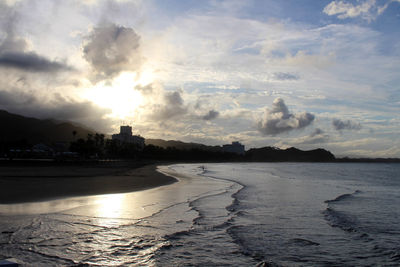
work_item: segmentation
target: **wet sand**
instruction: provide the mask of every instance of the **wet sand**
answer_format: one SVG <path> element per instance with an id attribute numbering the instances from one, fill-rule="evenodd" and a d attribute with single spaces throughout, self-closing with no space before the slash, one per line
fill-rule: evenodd
<path id="1" fill-rule="evenodd" d="M 22 163 L 7 165 L 2 164 L 0 167 L 0 204 L 6 204 L 32 202 L 58 199 L 67 197 L 95 195 L 99 194 L 122 193 L 130 192 L 147 189 L 159 186 L 170 184 L 178 180 L 160 173 L 156 171 L 157 165 L 155 164 L 124 162 L 96 164 L 63 164 L 41 163 L 30 163 L 26 164 Z"/>

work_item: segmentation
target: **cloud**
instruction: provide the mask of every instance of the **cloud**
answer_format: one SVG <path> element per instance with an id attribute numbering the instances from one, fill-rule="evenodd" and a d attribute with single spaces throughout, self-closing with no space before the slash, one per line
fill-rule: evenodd
<path id="1" fill-rule="evenodd" d="M 330 138 L 328 134 L 327 134 L 322 130 L 318 128 L 315 129 L 315 130 L 308 135 L 300 137 L 291 138 L 282 140 L 277 143 L 276 146 L 280 147 L 295 146 L 310 147 L 314 147 L 312 146 L 308 146 L 311 145 L 320 144 L 328 142 Z"/>
<path id="2" fill-rule="evenodd" d="M 362 128 L 361 124 L 359 123 L 355 123 L 349 120 L 345 121 L 343 121 L 339 119 L 333 119 L 332 124 L 336 131 L 337 129 L 338 131 L 345 130 L 358 130 Z"/>
<path id="3" fill-rule="evenodd" d="M 385 11 L 391 3 L 396 2 L 400 2 L 400 0 L 390 0 L 382 6 L 378 6 L 376 0 L 366 0 L 358 4 L 354 5 L 350 3 L 343 1 L 338 1 L 334 0 L 326 6 L 323 11 L 324 13 L 331 16 L 336 15 L 339 19 L 343 19 L 360 17 L 368 21 L 371 21 L 375 19 Z"/>
<path id="4" fill-rule="evenodd" d="M 135 88 L 138 91 L 142 93 L 142 94 L 147 96 L 153 94 L 154 90 L 154 84 L 149 84 L 144 86 L 140 85 L 136 85 Z"/>
<path id="5" fill-rule="evenodd" d="M 26 51 L 28 48 L 28 43 L 25 39 L 15 36 L 14 32 L 13 31 L 12 26 L 8 25 L 8 27 L 6 30 L 6 36 L 0 45 L 0 52 L 3 53 L 15 53 L 23 51 Z"/>
<path id="6" fill-rule="evenodd" d="M 158 121 L 162 121 L 185 115 L 188 111 L 186 106 L 184 105 L 184 101 L 179 91 L 172 92 L 164 92 L 162 98 L 158 101 L 144 108 L 151 110 L 150 111 L 150 118 Z"/>
<path id="7" fill-rule="evenodd" d="M 354 5 L 350 3 L 347 3 L 343 1 L 334 1 L 330 3 L 324 8 L 323 12 L 328 15 L 338 15 L 338 18 L 342 19 L 349 18 L 353 18 L 359 16 L 363 14 L 368 14 L 371 8 L 376 5 L 376 0 L 368 0 L 358 5 Z"/>
<path id="8" fill-rule="evenodd" d="M 290 80 L 299 80 L 299 77 L 297 75 L 289 73 L 281 72 L 277 72 L 273 74 L 274 78 L 277 80 L 285 81 Z"/>
<path id="9" fill-rule="evenodd" d="M 33 51 L 29 51 L 29 45 L 26 39 L 18 37 L 15 33 L 15 24 L 18 18 L 16 13 L 10 8 L 4 7 L 7 13 L 6 16 L 7 23 L 3 25 L 5 37 L 0 44 L 0 67 L 11 68 L 17 69 L 29 72 L 54 72 L 71 70 L 73 69 L 64 63 L 50 60 L 43 56 Z"/>
<path id="10" fill-rule="evenodd" d="M 326 133 L 322 130 L 318 128 L 316 128 L 310 135 L 303 138 L 302 141 L 303 144 L 313 144 L 324 143 L 328 141 L 329 137 L 329 135 L 325 134 Z"/>
<path id="11" fill-rule="evenodd" d="M 106 79 L 116 77 L 121 71 L 136 71 L 140 68 L 142 61 L 139 49 L 140 47 L 140 36 L 131 28 L 125 27 L 110 23 L 111 24 L 102 25 L 94 28 L 92 32 L 88 37 L 83 47 L 84 58 L 89 62 L 97 78 Z"/>
<path id="12" fill-rule="evenodd" d="M 135 90 L 139 91 L 144 98 L 144 102 L 139 109 L 140 117 L 146 118 L 146 122 L 150 120 L 160 122 L 179 118 L 179 123 L 184 123 L 190 125 L 195 121 L 202 120 L 209 121 L 215 119 L 220 116 L 220 112 L 214 109 L 212 104 L 203 106 L 203 102 L 208 104 L 212 103 L 210 99 L 204 100 L 200 100 L 197 95 L 189 94 L 188 99 L 184 100 L 183 96 L 184 92 L 182 88 L 175 91 L 167 91 L 160 83 L 154 83 L 143 86 L 139 85 L 135 86 Z"/>
<path id="13" fill-rule="evenodd" d="M 283 62 L 281 62 L 287 64 L 290 66 L 299 66 L 303 67 L 310 66 L 315 67 L 321 69 L 321 68 L 325 68 L 331 66 L 335 63 L 336 59 L 336 57 L 334 53 L 322 54 L 316 54 L 308 53 L 307 51 L 299 50 L 296 54 L 292 55 L 293 54 L 286 54 L 286 55 Z"/>
<path id="14" fill-rule="evenodd" d="M 316 128 L 310 135 L 310 137 L 314 137 L 320 135 L 324 133 L 324 131 L 318 128 Z"/>
<path id="15" fill-rule="evenodd" d="M 21 0 L 3 0 L 3 3 L 7 6 L 13 6 L 19 2 L 23 1 Z"/>
<path id="16" fill-rule="evenodd" d="M 214 110 L 210 110 L 207 114 L 202 117 L 203 120 L 212 120 L 218 117 L 219 116 L 219 112 Z"/>
<path id="17" fill-rule="evenodd" d="M 62 71 L 71 70 L 73 69 L 63 63 L 58 62 L 49 60 L 44 57 L 37 54 L 33 52 L 14 52 L 10 53 L 0 53 L 0 67 L 9 67 L 31 72 L 55 72 Z"/>
<path id="18" fill-rule="evenodd" d="M 311 124 L 315 117 L 313 114 L 304 112 L 297 114 L 291 114 L 288 109 L 284 102 L 284 100 L 280 98 L 276 98 L 273 103 L 272 109 L 266 109 L 264 114 L 264 118 L 258 121 L 257 126 L 258 130 L 264 135 L 275 135 L 290 131 L 296 129 L 303 128 Z"/>

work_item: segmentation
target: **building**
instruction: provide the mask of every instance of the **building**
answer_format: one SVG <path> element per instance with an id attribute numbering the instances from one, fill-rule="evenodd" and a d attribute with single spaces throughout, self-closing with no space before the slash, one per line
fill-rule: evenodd
<path id="1" fill-rule="evenodd" d="M 118 134 L 113 134 L 112 136 L 112 140 L 117 140 L 121 142 L 121 143 L 125 143 L 136 144 L 139 148 L 143 149 L 145 144 L 145 140 L 143 137 L 136 135 L 132 135 L 132 127 L 130 126 L 120 126 L 120 133 Z"/>
<path id="2" fill-rule="evenodd" d="M 243 145 L 239 142 L 232 142 L 232 144 L 229 144 L 223 145 L 223 151 L 226 152 L 234 153 L 242 155 L 245 153 L 245 146 Z"/>

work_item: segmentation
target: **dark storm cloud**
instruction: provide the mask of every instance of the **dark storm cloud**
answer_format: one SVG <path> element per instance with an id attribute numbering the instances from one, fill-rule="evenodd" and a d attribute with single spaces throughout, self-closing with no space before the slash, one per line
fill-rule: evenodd
<path id="1" fill-rule="evenodd" d="M 360 123 L 355 123 L 349 120 L 345 121 L 343 121 L 339 119 L 333 119 L 332 124 L 335 130 L 341 131 L 342 130 L 359 130 L 362 128 Z"/>
<path id="2" fill-rule="evenodd" d="M 297 75 L 289 73 L 281 72 L 276 72 L 278 73 L 274 73 L 273 76 L 276 80 L 283 80 L 281 81 L 290 80 L 299 80 L 299 77 Z"/>
<path id="3" fill-rule="evenodd" d="M 290 131 L 296 129 L 303 128 L 311 124 L 315 117 L 313 114 L 304 112 L 297 114 L 291 114 L 285 104 L 283 99 L 277 97 L 274 101 L 271 109 L 266 109 L 264 115 L 262 119 L 258 121 L 257 127 L 260 132 L 264 135 L 275 135 Z"/>
<path id="4" fill-rule="evenodd" d="M 141 56 L 139 51 L 140 43 L 140 36 L 131 28 L 121 26 L 109 23 L 111 24 L 102 25 L 94 28 L 83 48 L 84 58 L 90 63 L 97 78 L 105 79 L 114 77 L 123 71 L 134 71 L 138 70 L 141 64 Z"/>
<path id="5" fill-rule="evenodd" d="M 212 120 L 218 117 L 219 116 L 219 112 L 214 110 L 210 110 L 207 114 L 202 117 L 203 120 Z"/>
<path id="6" fill-rule="evenodd" d="M 13 52 L 9 53 L 0 53 L 0 67 L 9 67 L 32 72 L 56 72 L 66 70 L 71 70 L 71 68 L 64 64 L 59 62 L 49 60 L 33 52 L 26 53 L 22 52 Z"/>

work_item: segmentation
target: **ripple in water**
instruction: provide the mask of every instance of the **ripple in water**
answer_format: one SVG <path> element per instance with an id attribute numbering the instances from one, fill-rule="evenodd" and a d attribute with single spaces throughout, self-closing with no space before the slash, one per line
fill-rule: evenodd
<path id="1" fill-rule="evenodd" d="M 46 203 L 47 211 L 28 214 L 20 207 L 14 209 L 22 212 L 4 213 L 11 208 L 0 207 L 3 214 L 0 218 L 0 256 L 16 258 L 26 263 L 35 265 L 140 266 L 191 266 L 346 266 L 373 265 L 396 266 L 400 265 L 400 212 L 398 208 L 400 201 L 400 168 L 398 164 L 362 164 L 237 163 L 233 164 L 190 164 L 172 165 L 171 169 L 184 175 L 179 178 L 180 182 L 168 186 L 135 193 L 71 199 L 64 203 Z"/>

